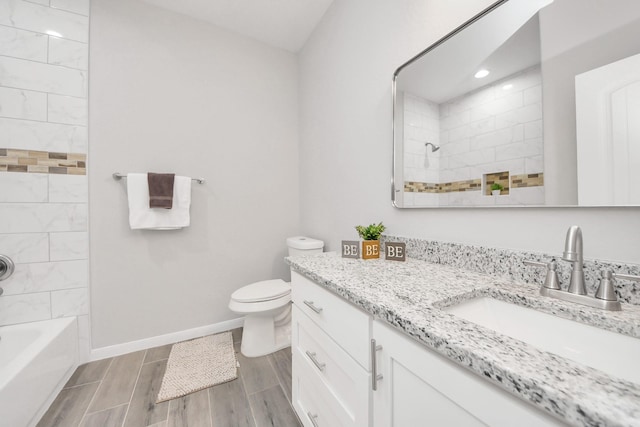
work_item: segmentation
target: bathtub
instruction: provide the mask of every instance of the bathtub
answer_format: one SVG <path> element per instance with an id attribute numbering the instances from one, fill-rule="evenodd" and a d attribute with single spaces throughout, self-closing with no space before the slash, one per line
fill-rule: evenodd
<path id="1" fill-rule="evenodd" d="M 39 420 L 64 384 L 78 365 L 78 330 L 76 318 L 71 317 L 16 325 L 0 327 L 0 422 L 1 426 L 23 427 L 34 426 Z"/>

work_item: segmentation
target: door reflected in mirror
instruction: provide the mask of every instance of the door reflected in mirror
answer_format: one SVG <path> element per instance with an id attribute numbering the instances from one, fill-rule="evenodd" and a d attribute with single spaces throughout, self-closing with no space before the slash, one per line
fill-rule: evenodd
<path id="1" fill-rule="evenodd" d="M 499 2 L 400 67 L 394 75 L 394 145 L 393 202 L 398 207 L 601 205 L 640 205 L 640 189 L 636 189 L 640 176 L 640 120 L 632 118 L 640 116 L 640 66 L 635 62 L 640 49 L 640 2 L 633 0 L 594 0 L 587 5 L 581 0 L 510 0 Z"/>

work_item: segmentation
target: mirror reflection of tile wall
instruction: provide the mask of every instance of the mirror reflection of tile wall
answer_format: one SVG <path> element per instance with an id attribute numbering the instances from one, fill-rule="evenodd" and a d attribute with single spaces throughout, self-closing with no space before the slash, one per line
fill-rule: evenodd
<path id="1" fill-rule="evenodd" d="M 404 94 L 405 119 L 404 124 L 404 206 L 533 205 L 544 204 L 543 165 L 543 127 L 541 97 L 541 76 L 539 67 L 534 67 L 439 105 L 411 94 Z M 504 188 L 498 197 L 491 195 L 490 186 L 495 180 L 493 175 L 504 176 L 505 171 L 509 177 L 500 181 Z M 434 152 L 428 142 L 441 148 Z"/>

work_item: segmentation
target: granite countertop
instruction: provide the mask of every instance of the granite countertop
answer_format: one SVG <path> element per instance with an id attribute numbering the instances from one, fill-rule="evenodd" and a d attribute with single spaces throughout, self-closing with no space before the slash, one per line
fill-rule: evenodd
<path id="1" fill-rule="evenodd" d="M 473 370 L 499 386 L 573 425 L 590 426 L 640 426 L 640 385 L 613 376 L 534 347 L 443 311 L 442 308 L 477 296 L 488 296 L 635 337 L 640 339 L 640 306 L 624 304 L 621 312 L 608 312 L 540 296 L 538 287 L 456 268 L 412 259 L 403 262 L 379 260 L 345 259 L 334 253 L 314 254 L 286 258 L 291 268 L 371 314 L 374 318 L 382 320 L 450 359 Z"/>

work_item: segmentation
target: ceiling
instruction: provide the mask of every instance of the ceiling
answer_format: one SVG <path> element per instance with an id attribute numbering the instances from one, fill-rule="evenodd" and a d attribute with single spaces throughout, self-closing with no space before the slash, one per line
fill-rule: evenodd
<path id="1" fill-rule="evenodd" d="M 179 0 L 142 0 L 146 3 L 171 11 L 209 22 L 223 28 L 260 41 L 270 45 L 296 53 L 300 50 L 330 5 L 334 0 Z"/>

